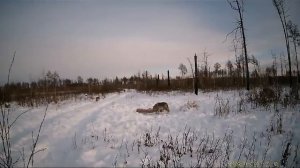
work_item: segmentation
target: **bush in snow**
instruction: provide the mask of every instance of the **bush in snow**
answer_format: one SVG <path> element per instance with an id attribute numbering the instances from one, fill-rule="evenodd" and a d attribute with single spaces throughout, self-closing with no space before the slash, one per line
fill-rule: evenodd
<path id="1" fill-rule="evenodd" d="M 247 97 L 248 101 L 254 105 L 255 107 L 262 106 L 266 108 L 267 109 L 269 109 L 273 103 L 275 109 L 277 109 L 279 103 L 280 105 L 281 101 L 282 93 L 282 88 L 280 87 L 275 87 L 273 88 L 269 87 L 265 87 L 261 89 L 259 89 L 255 88 L 250 91 L 247 93 Z"/>
<path id="2" fill-rule="evenodd" d="M 182 111 L 187 111 L 193 109 L 198 110 L 199 106 L 196 101 L 187 100 L 189 101 L 183 105 L 180 109 Z"/>
<path id="3" fill-rule="evenodd" d="M 226 116 L 228 115 L 230 111 L 229 101 L 228 97 L 227 99 L 225 98 L 220 97 L 217 95 L 215 99 L 216 103 L 215 101 L 214 115 L 216 116 L 223 117 L 221 116 Z"/>

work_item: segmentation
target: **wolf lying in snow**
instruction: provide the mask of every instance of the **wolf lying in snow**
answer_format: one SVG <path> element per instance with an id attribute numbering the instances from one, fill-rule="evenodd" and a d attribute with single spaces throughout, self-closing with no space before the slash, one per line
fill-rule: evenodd
<path id="1" fill-rule="evenodd" d="M 169 112 L 169 108 L 167 103 L 165 102 L 158 102 L 160 103 L 156 103 L 153 107 L 153 112 L 161 112 L 165 111 Z"/>
<path id="2" fill-rule="evenodd" d="M 149 113 L 158 112 L 162 112 L 166 111 L 169 112 L 169 108 L 167 103 L 165 102 L 158 102 L 160 103 L 156 103 L 153 107 L 154 108 L 144 109 L 137 109 L 136 112 L 143 113 Z"/>

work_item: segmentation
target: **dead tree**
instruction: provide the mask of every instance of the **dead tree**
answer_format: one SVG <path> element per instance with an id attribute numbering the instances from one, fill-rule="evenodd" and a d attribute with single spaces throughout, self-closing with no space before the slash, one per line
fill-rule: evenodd
<path id="1" fill-rule="evenodd" d="M 156 85 L 158 89 L 159 81 L 159 74 L 157 75 L 156 84 Z"/>
<path id="2" fill-rule="evenodd" d="M 195 78 L 194 82 L 196 82 L 194 84 L 195 94 L 198 95 L 198 70 L 197 63 L 197 59 L 196 52 L 194 57 L 195 65 Z"/>
<path id="3" fill-rule="evenodd" d="M 168 79 L 168 87 L 170 87 L 170 81 L 169 70 L 167 71 Z"/>
<path id="4" fill-rule="evenodd" d="M 240 31 L 241 32 L 242 40 L 242 48 L 244 52 L 245 61 L 246 73 L 246 89 L 249 90 L 250 84 L 248 62 L 247 48 L 246 41 L 244 26 L 243 13 L 244 12 L 243 1 L 241 0 L 235 0 L 231 1 L 227 0 L 230 5 L 232 9 L 238 12 L 238 16 L 239 18 L 237 22 L 237 26 L 230 34 L 234 32 Z"/>
<path id="5" fill-rule="evenodd" d="M 206 50 L 204 50 L 203 55 L 204 70 L 204 76 L 207 78 L 209 76 L 208 67 L 208 56 L 209 56 L 211 55 L 207 53 Z"/>
<path id="6" fill-rule="evenodd" d="M 226 66 L 228 70 L 228 75 L 231 79 L 233 70 L 233 65 L 231 61 L 229 59 L 226 63 Z"/>
<path id="7" fill-rule="evenodd" d="M 216 79 L 217 78 L 219 73 L 220 67 L 221 69 L 221 64 L 217 62 L 217 63 L 214 64 L 215 74 Z"/>
<path id="8" fill-rule="evenodd" d="M 299 68 L 297 54 L 297 43 L 300 43 L 300 35 L 299 30 L 296 24 L 295 24 L 290 21 L 288 21 L 287 27 L 289 34 L 289 38 L 291 38 L 292 42 L 293 42 L 295 54 L 297 73 L 297 79 L 298 83 L 300 83 L 300 79 Z"/>
<path id="9" fill-rule="evenodd" d="M 188 61 L 190 66 L 192 76 L 194 79 L 194 71 L 193 66 L 189 58 L 187 58 Z"/>
<path id="10" fill-rule="evenodd" d="M 290 49 L 289 38 L 287 26 L 287 20 L 286 22 L 287 17 L 286 13 L 285 0 L 273 0 L 273 4 L 277 11 L 280 18 L 280 19 L 284 33 L 285 40 L 287 52 L 288 57 L 289 71 L 289 79 L 290 89 L 292 86 L 292 73 L 291 66 Z"/>
<path id="11" fill-rule="evenodd" d="M 284 57 L 283 59 L 284 56 L 282 52 L 280 55 L 280 64 L 281 72 L 281 76 L 283 76 L 283 61 Z"/>
<path id="12" fill-rule="evenodd" d="M 195 75 L 192 62 L 191 62 L 189 58 L 186 59 L 188 60 L 190 67 L 192 76 L 193 82 L 192 80 L 193 86 L 194 89 L 195 79 Z"/>
<path id="13" fill-rule="evenodd" d="M 187 74 L 187 69 L 185 65 L 181 63 L 180 64 L 178 68 L 180 71 L 182 78 Z"/>

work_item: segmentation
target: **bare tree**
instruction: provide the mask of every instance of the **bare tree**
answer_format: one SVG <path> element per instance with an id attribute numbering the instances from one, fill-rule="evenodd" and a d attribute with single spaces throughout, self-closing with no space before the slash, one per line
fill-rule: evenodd
<path id="1" fill-rule="evenodd" d="M 188 61 L 190 66 L 192 76 L 194 79 L 194 71 L 193 66 L 189 58 L 187 58 Z"/>
<path id="2" fill-rule="evenodd" d="M 275 83 L 277 87 L 278 85 L 277 70 L 278 69 L 277 66 L 277 57 L 275 53 L 271 52 L 271 54 L 273 58 L 273 66 L 272 64 L 273 70 L 273 75 L 275 78 Z"/>
<path id="3" fill-rule="evenodd" d="M 78 76 L 77 79 L 77 83 L 79 84 L 83 84 L 83 78 L 80 76 Z"/>
<path id="4" fill-rule="evenodd" d="M 218 62 L 214 64 L 215 71 L 215 75 L 218 76 L 218 73 L 221 67 L 220 62 L 219 64 Z"/>
<path id="5" fill-rule="evenodd" d="M 55 71 L 53 74 L 53 82 L 55 90 L 55 101 L 58 101 L 56 100 L 57 98 L 57 90 L 56 92 L 57 85 L 59 81 L 59 76 L 57 72 Z"/>
<path id="6" fill-rule="evenodd" d="M 237 27 L 230 33 L 229 34 L 240 31 L 242 38 L 242 47 L 244 54 L 245 59 L 246 73 L 246 87 L 248 91 L 250 86 L 249 75 L 248 60 L 247 49 L 245 33 L 244 24 L 244 19 L 243 15 L 244 9 L 244 5 L 243 0 L 235 0 L 231 1 L 227 0 L 233 10 L 237 11 L 238 13 L 239 18 L 237 22 Z"/>
<path id="7" fill-rule="evenodd" d="M 187 72 L 187 67 L 183 64 L 181 63 L 178 68 L 179 69 L 182 76 L 183 77 Z"/>
<path id="8" fill-rule="evenodd" d="M 56 89 L 59 82 L 59 75 L 55 70 L 53 73 L 50 71 L 48 71 L 46 75 L 47 80 L 47 84 L 48 83 L 55 88 L 54 89 L 55 97 L 54 95 L 55 100 L 55 102 L 57 97 L 56 94 Z"/>
<path id="9" fill-rule="evenodd" d="M 229 59 L 226 64 L 226 66 L 228 70 L 228 74 L 231 78 L 233 70 L 233 65 L 231 61 Z"/>
<path id="10" fill-rule="evenodd" d="M 297 43 L 300 43 L 300 35 L 298 27 L 296 24 L 292 23 L 293 22 L 289 20 L 287 24 L 287 28 L 289 33 L 289 37 L 290 37 L 292 41 L 294 46 L 295 56 L 296 61 L 297 73 L 297 80 L 299 84 L 300 82 L 300 77 L 299 68 L 297 54 Z"/>
<path id="11" fill-rule="evenodd" d="M 245 57 L 244 59 L 243 55 L 239 55 L 241 56 L 238 56 L 236 62 L 238 77 L 242 76 L 243 82 L 244 84 L 245 76 Z"/>
<path id="12" fill-rule="evenodd" d="M 283 76 L 283 66 L 284 56 L 282 52 L 280 55 L 280 64 L 281 72 L 281 76 Z"/>
<path id="13" fill-rule="evenodd" d="M 168 83 L 168 87 L 170 87 L 170 77 L 169 70 L 167 71 Z"/>
<path id="14" fill-rule="evenodd" d="M 204 70 L 204 76 L 207 77 L 208 77 L 208 56 L 209 56 L 211 55 L 207 53 L 206 50 L 204 50 L 203 55 Z"/>
<path id="15" fill-rule="evenodd" d="M 195 69 L 195 73 L 194 88 L 195 94 L 198 95 L 198 70 L 197 61 L 197 57 L 196 52 L 194 57 Z"/>
<path id="16" fill-rule="evenodd" d="M 273 4 L 277 11 L 280 18 L 280 19 L 284 33 L 285 40 L 287 52 L 288 57 L 289 71 L 289 79 L 290 87 L 292 87 L 292 75 L 291 64 L 290 51 L 289 38 L 287 26 L 287 20 L 286 22 L 287 17 L 286 13 L 285 0 L 272 0 L 273 2 Z"/>
<path id="17" fill-rule="evenodd" d="M 236 74 L 238 78 L 239 76 L 240 78 L 241 67 L 242 69 L 240 58 L 238 55 L 238 47 L 239 39 L 237 37 L 237 30 L 235 33 L 235 37 L 234 37 L 232 42 L 233 44 L 233 49 L 235 56 Z M 227 36 L 226 37 L 227 39 Z"/>

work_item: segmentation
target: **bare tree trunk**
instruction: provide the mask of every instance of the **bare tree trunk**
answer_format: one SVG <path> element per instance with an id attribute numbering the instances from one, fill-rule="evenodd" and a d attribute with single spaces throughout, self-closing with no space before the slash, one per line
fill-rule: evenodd
<path id="1" fill-rule="evenodd" d="M 189 58 L 187 58 L 188 61 L 190 65 L 192 75 L 193 81 L 192 80 L 193 85 L 193 89 L 194 87 L 195 81 L 194 83 L 195 79 L 195 74 L 193 68 L 193 66 Z"/>
<path id="2" fill-rule="evenodd" d="M 230 34 L 233 32 L 235 32 L 235 39 L 236 37 L 237 31 L 240 31 L 243 41 L 242 42 L 242 51 L 244 55 L 245 61 L 246 62 L 242 64 L 246 66 L 246 89 L 249 90 L 250 88 L 250 78 L 248 64 L 248 60 L 247 49 L 245 33 L 244 25 L 243 14 L 243 1 L 239 2 L 239 0 L 234 0 L 231 2 L 228 0 L 227 0 L 230 5 L 232 9 L 238 12 L 239 17 L 238 22 L 237 20 L 238 25 Z M 235 4 L 235 5 L 233 4 L 234 2 Z"/>
<path id="3" fill-rule="evenodd" d="M 288 37 L 288 33 L 286 29 L 285 31 L 285 35 L 287 50 L 288 55 L 289 71 L 289 78 L 290 88 L 292 88 L 292 74 L 291 65 L 290 50 L 290 46 Z M 286 19 L 284 11 L 283 12 L 284 19 L 285 29 L 286 27 Z"/>
<path id="4" fill-rule="evenodd" d="M 278 14 L 280 18 L 281 23 L 283 28 L 285 39 L 286 47 L 288 56 L 289 72 L 289 79 L 290 89 L 292 86 L 292 74 L 291 67 L 290 50 L 289 41 L 288 36 L 287 27 L 285 11 L 283 2 L 285 1 L 279 0 L 273 0 L 273 3 L 274 5 L 277 10 Z"/>
<path id="5" fill-rule="evenodd" d="M 159 81 L 159 74 L 157 75 L 156 84 L 156 85 L 158 89 Z"/>
<path id="6" fill-rule="evenodd" d="M 242 87 L 245 83 L 245 61 L 242 61 L 242 83 L 241 81 L 242 85 Z"/>
<path id="7" fill-rule="evenodd" d="M 243 41 L 243 46 L 245 58 L 246 72 L 246 83 L 247 87 L 246 85 L 247 90 L 249 90 L 250 81 L 249 76 L 248 59 L 247 50 L 246 43 L 246 39 L 244 29 L 243 17 L 241 11 L 240 5 L 238 1 L 236 0 L 237 5 L 240 19 L 241 29 Z"/>
<path id="8" fill-rule="evenodd" d="M 198 95 L 198 72 L 197 63 L 197 59 L 196 52 L 194 57 L 195 65 L 195 81 L 194 79 L 195 85 L 194 83 L 195 94 Z"/>
<path id="9" fill-rule="evenodd" d="M 296 64 L 297 72 L 297 79 L 298 83 L 300 83 L 300 79 L 299 68 L 297 54 L 296 42 L 294 38 L 293 41 L 295 53 Z"/>
<path id="10" fill-rule="evenodd" d="M 168 87 L 170 87 L 170 81 L 169 70 L 167 71 L 168 79 Z"/>
<path id="11" fill-rule="evenodd" d="M 280 54 L 280 58 L 281 68 L 281 76 L 283 76 L 283 57 L 282 59 L 283 55 Z"/>
<path id="12" fill-rule="evenodd" d="M 148 71 L 146 71 L 145 74 L 145 79 L 146 77 L 145 82 L 145 88 L 149 89 L 148 88 Z"/>
<path id="13" fill-rule="evenodd" d="M 297 75 L 296 90 L 296 98 L 299 99 L 299 90 L 298 92 L 299 88 L 300 79 L 299 76 L 300 76 L 299 73 L 298 61 L 297 54 L 296 42 L 294 38 L 293 40 L 294 47 L 295 53 L 296 64 L 297 70 Z"/>

